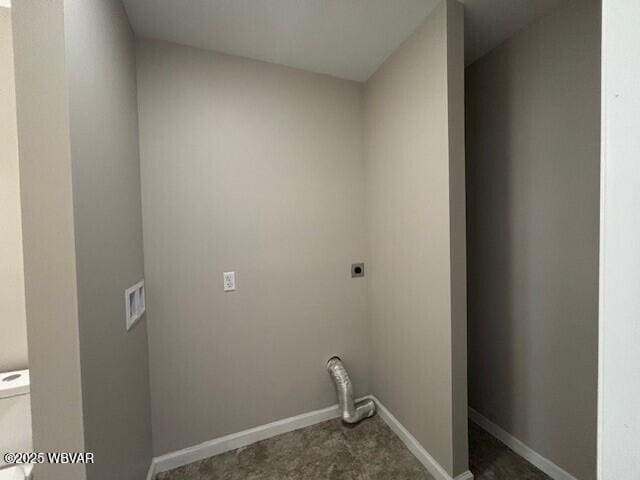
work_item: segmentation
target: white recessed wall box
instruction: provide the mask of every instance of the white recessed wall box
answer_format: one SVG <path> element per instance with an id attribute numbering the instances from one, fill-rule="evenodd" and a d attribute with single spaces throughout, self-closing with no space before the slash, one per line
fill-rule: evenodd
<path id="1" fill-rule="evenodd" d="M 125 290 L 126 327 L 127 331 L 131 329 L 143 315 L 146 309 L 145 298 L 144 279 L 134 286 L 130 287 Z"/>

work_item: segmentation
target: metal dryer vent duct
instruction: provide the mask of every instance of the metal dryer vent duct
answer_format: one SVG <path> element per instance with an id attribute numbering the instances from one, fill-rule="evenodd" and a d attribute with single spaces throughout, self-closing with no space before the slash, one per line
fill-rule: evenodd
<path id="1" fill-rule="evenodd" d="M 373 400 L 365 400 L 356 404 L 354 400 L 353 386 L 350 378 L 340 358 L 336 356 L 328 360 L 327 369 L 334 383 L 336 390 L 340 407 L 342 420 L 347 423 L 352 424 L 358 423 L 363 419 L 373 416 L 376 412 L 376 406 Z"/>

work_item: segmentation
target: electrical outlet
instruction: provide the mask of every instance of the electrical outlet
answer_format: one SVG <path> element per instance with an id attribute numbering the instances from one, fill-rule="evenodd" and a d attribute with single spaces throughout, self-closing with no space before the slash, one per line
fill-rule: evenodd
<path id="1" fill-rule="evenodd" d="M 236 272 L 224 272 L 223 275 L 223 290 L 226 292 L 235 291 L 236 289 Z"/>
<path id="2" fill-rule="evenodd" d="M 364 263 L 356 263 L 351 265 L 351 274 L 352 278 L 364 277 Z"/>

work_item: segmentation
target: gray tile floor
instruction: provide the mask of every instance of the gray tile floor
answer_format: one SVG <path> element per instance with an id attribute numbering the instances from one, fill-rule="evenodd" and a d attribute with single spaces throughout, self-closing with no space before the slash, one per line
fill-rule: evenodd
<path id="1" fill-rule="evenodd" d="M 377 415 L 354 426 L 347 426 L 337 419 L 285 434 L 170 471 L 159 474 L 155 480 L 433 480 L 433 478 L 382 420 Z M 470 422 L 469 426 L 470 466 L 476 480 L 552 480 L 548 476 L 534 467 L 486 432 Z"/>
<path id="2" fill-rule="evenodd" d="M 407 449 L 400 440 L 379 417 L 375 416 L 355 426 L 347 426 L 337 419 L 278 436 L 234 451 L 229 452 L 158 475 L 155 480 L 393 480 L 433 480 L 433 478 Z"/>
<path id="3" fill-rule="evenodd" d="M 472 422 L 469 422 L 469 460 L 470 468 L 476 480 L 552 480 L 550 477 L 529 463 L 491 435 Z"/>

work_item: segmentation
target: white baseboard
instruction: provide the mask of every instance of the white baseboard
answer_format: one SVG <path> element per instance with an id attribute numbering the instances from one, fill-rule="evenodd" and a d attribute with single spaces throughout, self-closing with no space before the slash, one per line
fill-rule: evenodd
<path id="1" fill-rule="evenodd" d="M 166 471 L 252 444 L 281 434 L 286 433 L 339 417 L 341 412 L 337 404 L 332 406 L 274 422 L 212 440 L 190 447 L 153 458 L 153 475 Z"/>
<path id="2" fill-rule="evenodd" d="M 329 407 L 274 422 L 222 437 L 154 458 L 146 480 L 151 480 L 159 473 L 170 470 L 264 440 L 281 434 L 286 433 L 339 417 L 341 412 L 337 404 Z M 454 478 L 450 476 L 442 466 L 432 457 L 397 419 L 382 405 L 378 399 L 370 395 L 357 400 L 372 399 L 376 402 L 379 415 L 399 437 L 412 453 L 437 480 L 473 480 L 473 474 L 468 471 Z"/>
<path id="3" fill-rule="evenodd" d="M 541 455 L 518 439 L 510 434 L 475 410 L 469 406 L 469 419 L 492 435 L 522 457 L 555 480 L 579 480 L 560 467 Z"/>
<path id="4" fill-rule="evenodd" d="M 453 478 L 433 457 L 430 453 L 426 451 L 418 441 L 391 413 L 375 396 L 369 396 L 375 401 L 378 408 L 378 413 L 385 422 L 403 442 L 411 452 L 425 467 L 436 480 L 473 480 L 474 476 L 469 470 Z"/>
<path id="5" fill-rule="evenodd" d="M 152 461 L 149 467 L 148 474 L 147 472 L 146 480 L 154 480 L 156 473 L 155 468 L 155 464 L 153 458 Z"/>

